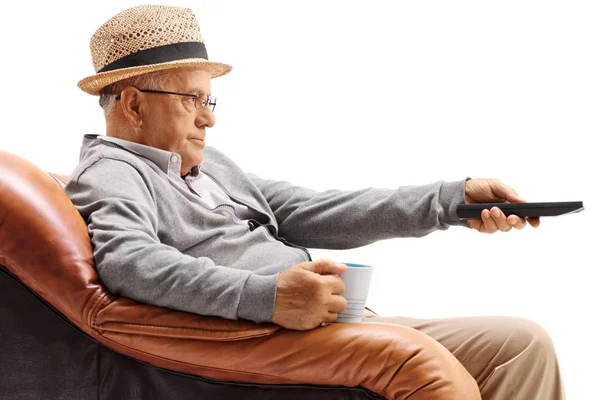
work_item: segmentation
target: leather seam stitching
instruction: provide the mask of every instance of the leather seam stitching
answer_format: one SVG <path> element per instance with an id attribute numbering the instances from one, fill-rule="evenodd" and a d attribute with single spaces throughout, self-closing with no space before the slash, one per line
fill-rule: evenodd
<path id="1" fill-rule="evenodd" d="M 108 294 L 105 291 L 98 296 L 92 307 L 90 307 L 88 314 L 89 315 L 86 317 L 88 324 L 94 327 L 97 314 L 96 311 Z"/>
<path id="2" fill-rule="evenodd" d="M 117 324 L 124 326 L 141 327 L 148 328 L 169 329 L 176 329 L 196 331 L 215 332 L 226 332 L 224 333 L 231 332 L 236 333 L 247 332 L 251 332 L 253 328 L 246 330 L 234 331 L 230 331 L 218 329 L 212 329 L 189 327 L 176 327 L 159 325 L 147 324 L 139 324 L 123 322 L 111 322 Z M 96 324 L 94 320 L 94 327 L 102 328 L 102 324 Z M 264 328 L 257 328 L 261 329 L 270 330 L 269 326 Z M 275 328 L 274 332 L 281 328 L 273 327 Z"/>

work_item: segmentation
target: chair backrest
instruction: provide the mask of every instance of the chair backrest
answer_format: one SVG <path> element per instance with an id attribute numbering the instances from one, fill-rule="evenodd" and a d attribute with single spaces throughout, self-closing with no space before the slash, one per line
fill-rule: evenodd
<path id="1" fill-rule="evenodd" d="M 101 299 L 106 298 L 109 294 L 99 283 L 99 279 L 94 267 L 91 243 L 85 223 L 56 180 L 26 160 L 5 152 L 0 152 L 0 231 L 0 263 L 25 284 L 66 316 L 81 329 L 90 333 L 90 318 Z"/>

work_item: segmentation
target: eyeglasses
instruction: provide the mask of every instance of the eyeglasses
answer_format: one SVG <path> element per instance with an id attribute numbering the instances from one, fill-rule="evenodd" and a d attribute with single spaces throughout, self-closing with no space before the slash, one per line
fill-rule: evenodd
<path id="1" fill-rule="evenodd" d="M 212 111 L 213 113 L 217 103 L 217 99 L 201 91 L 196 94 L 191 94 L 174 92 L 166 91 L 143 89 L 135 88 L 138 90 L 145 93 L 164 94 L 176 95 L 189 97 L 194 99 L 194 108 L 199 109 L 205 110 L 210 106 L 211 113 Z M 120 94 L 115 97 L 115 100 L 120 100 Z"/>

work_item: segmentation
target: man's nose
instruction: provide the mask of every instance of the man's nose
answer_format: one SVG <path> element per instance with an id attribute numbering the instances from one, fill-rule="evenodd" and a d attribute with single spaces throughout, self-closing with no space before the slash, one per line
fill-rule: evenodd
<path id="1" fill-rule="evenodd" d="M 200 111 L 196 119 L 196 125 L 199 127 L 212 127 L 216 124 L 216 119 L 214 114 L 211 109 L 207 107 L 206 109 Z"/>

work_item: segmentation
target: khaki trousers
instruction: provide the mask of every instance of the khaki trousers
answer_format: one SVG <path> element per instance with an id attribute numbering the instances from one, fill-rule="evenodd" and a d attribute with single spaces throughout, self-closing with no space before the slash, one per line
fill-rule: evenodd
<path id="1" fill-rule="evenodd" d="M 421 319 L 401 317 L 382 317 L 367 309 L 363 321 L 389 323 L 413 328 L 441 343 L 448 351 L 452 353 L 475 379 L 480 389 L 482 400 L 561 400 L 565 397 L 553 344 L 547 332 L 539 325 L 527 319 L 512 317 L 473 317 L 434 319 Z"/>

